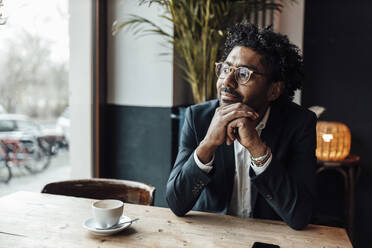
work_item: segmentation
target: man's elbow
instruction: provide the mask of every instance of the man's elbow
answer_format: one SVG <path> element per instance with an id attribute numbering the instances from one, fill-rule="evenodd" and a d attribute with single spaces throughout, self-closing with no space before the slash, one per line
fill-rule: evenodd
<path id="1" fill-rule="evenodd" d="M 308 224 L 308 222 L 303 222 L 305 221 L 299 222 L 301 221 L 298 221 L 289 223 L 288 224 L 292 229 L 297 230 L 302 230 L 306 228 Z"/>
<path id="2" fill-rule="evenodd" d="M 288 226 L 295 230 L 301 230 L 305 229 L 310 222 L 311 216 L 311 214 L 305 214 L 307 215 L 298 216 L 289 221 L 287 221 Z"/>
<path id="3" fill-rule="evenodd" d="M 170 208 L 175 215 L 179 217 L 184 217 L 186 213 L 185 211 L 180 211 L 179 209 L 175 208 L 171 208 L 173 207 Z"/>
<path id="4" fill-rule="evenodd" d="M 188 212 L 186 211 L 181 207 L 179 206 L 178 205 L 176 202 L 169 200 L 168 196 L 167 199 L 166 197 L 169 206 L 172 211 L 175 215 L 179 217 L 182 217 Z"/>
<path id="5" fill-rule="evenodd" d="M 174 214 L 179 217 L 183 217 L 187 212 L 181 205 L 172 192 L 172 190 L 167 187 L 166 194 L 166 200 L 168 204 L 168 205 Z"/>

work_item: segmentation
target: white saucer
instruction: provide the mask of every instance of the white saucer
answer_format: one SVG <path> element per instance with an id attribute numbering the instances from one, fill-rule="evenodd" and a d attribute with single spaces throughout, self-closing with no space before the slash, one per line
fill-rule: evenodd
<path id="1" fill-rule="evenodd" d="M 90 218 L 83 222 L 83 227 L 88 230 L 95 235 L 102 236 L 106 236 L 114 234 L 119 232 L 127 228 L 132 224 L 130 223 L 128 223 L 123 225 L 116 228 L 106 229 L 100 230 L 102 229 L 96 229 L 96 222 L 94 218 Z M 122 215 L 119 220 L 120 222 L 131 221 L 131 220 L 129 217 Z"/>

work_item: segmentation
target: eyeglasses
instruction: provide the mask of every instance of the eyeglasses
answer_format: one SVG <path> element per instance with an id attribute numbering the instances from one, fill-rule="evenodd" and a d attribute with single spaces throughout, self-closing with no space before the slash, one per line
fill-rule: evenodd
<path id="1" fill-rule="evenodd" d="M 246 67 L 237 67 L 231 66 L 226 63 L 222 62 L 218 62 L 220 63 L 215 63 L 215 70 L 216 74 L 219 79 L 223 79 L 227 77 L 233 70 L 234 72 L 234 77 L 237 83 L 243 85 L 247 84 L 251 77 L 253 73 L 255 73 L 261 75 L 265 75 L 262 73 L 251 70 Z"/>

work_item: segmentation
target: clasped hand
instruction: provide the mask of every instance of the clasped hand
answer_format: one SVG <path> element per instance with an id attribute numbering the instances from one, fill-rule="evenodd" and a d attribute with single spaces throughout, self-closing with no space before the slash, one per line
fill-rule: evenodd
<path id="1" fill-rule="evenodd" d="M 239 141 L 241 145 L 248 149 L 251 155 L 255 157 L 261 156 L 265 153 L 266 147 L 264 143 L 261 140 L 255 128 L 255 125 L 259 116 L 257 112 L 247 105 L 240 103 L 236 103 L 229 105 L 220 107 L 216 109 L 215 113 L 205 137 L 199 145 L 197 149 L 197 156 L 202 163 L 210 162 L 216 149 L 216 148 L 226 141 L 227 145 L 231 145 L 236 138 Z"/>
<path id="2" fill-rule="evenodd" d="M 227 145 L 231 145 L 236 138 L 241 144 L 247 148 L 249 147 L 254 139 L 258 137 L 257 132 L 255 128 L 255 122 L 259 116 L 257 112 L 252 108 L 244 104 L 240 103 L 236 103 L 229 105 L 220 107 L 216 109 L 214 116 L 212 120 L 205 138 L 205 142 L 209 143 L 212 146 L 216 147 L 222 144 L 226 140 Z"/>

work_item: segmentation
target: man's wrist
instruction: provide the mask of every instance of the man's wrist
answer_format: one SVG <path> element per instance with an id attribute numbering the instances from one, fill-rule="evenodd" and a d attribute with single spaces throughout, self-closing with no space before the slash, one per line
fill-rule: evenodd
<path id="1" fill-rule="evenodd" d="M 266 147 L 266 151 L 264 155 L 259 157 L 255 157 L 251 156 L 251 162 L 252 162 L 254 166 L 260 167 L 264 166 L 271 156 L 271 149 L 268 147 Z"/>
<path id="2" fill-rule="evenodd" d="M 206 164 L 202 163 L 198 157 L 196 153 L 196 150 L 194 153 L 194 160 L 198 167 L 205 172 L 208 173 L 213 169 L 214 155 L 211 160 L 212 161 L 210 161 Z"/>
<path id="3" fill-rule="evenodd" d="M 259 166 L 257 166 L 252 160 L 251 163 L 251 167 L 257 176 L 264 172 L 270 164 L 272 160 L 272 154 L 270 154 L 270 155 L 264 164 L 263 164 Z"/>
<path id="4" fill-rule="evenodd" d="M 258 136 L 258 139 L 256 139 L 250 142 L 249 144 L 245 145 L 245 148 L 250 152 L 251 156 L 257 158 L 255 157 L 260 157 L 264 155 L 265 154 L 267 150 L 267 146 L 263 143 L 261 139 Z"/>
<path id="5" fill-rule="evenodd" d="M 211 144 L 204 140 L 202 140 L 196 150 L 196 154 L 201 162 L 205 164 L 209 162 L 213 157 L 215 151 L 217 147 L 216 145 Z"/>

